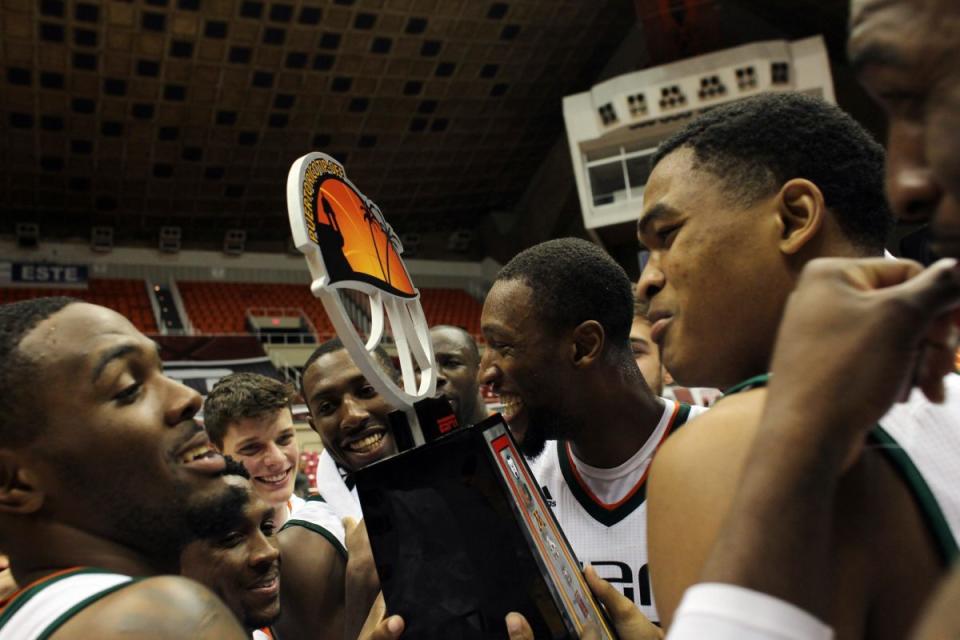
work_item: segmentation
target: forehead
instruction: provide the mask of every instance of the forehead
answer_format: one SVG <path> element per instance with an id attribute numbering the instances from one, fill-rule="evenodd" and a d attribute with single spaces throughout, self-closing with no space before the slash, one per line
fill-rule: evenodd
<path id="1" fill-rule="evenodd" d="M 639 229 L 655 218 L 664 217 L 668 209 L 674 209 L 687 214 L 701 210 L 705 197 L 714 202 L 723 195 L 723 181 L 708 171 L 694 167 L 694 153 L 692 149 L 682 147 L 668 154 L 654 168 L 645 187 L 643 198 L 643 209 L 638 222 Z"/>
<path id="2" fill-rule="evenodd" d="M 948 20 L 960 15 L 958 8 L 950 3 L 941 3 L 934 0 L 854 0 L 851 5 L 851 25 L 848 51 L 855 68 L 861 69 L 866 65 L 875 63 L 898 66 L 913 66 L 925 62 L 917 58 L 918 50 L 929 45 L 927 27 L 932 26 L 929 13 L 938 3 L 943 5 L 937 13 L 942 14 L 939 19 Z"/>
<path id="3" fill-rule="evenodd" d="M 439 329 L 431 330 L 430 334 L 435 353 L 451 353 L 466 352 L 468 349 L 466 336 L 461 332 L 454 329 L 443 328 Z"/>
<path id="4" fill-rule="evenodd" d="M 108 350 L 127 344 L 152 352 L 157 346 L 142 334 L 124 317 L 109 309 L 86 303 L 74 303 L 62 309 L 41 322 L 22 339 L 19 348 L 22 353 L 42 367 L 57 368 L 69 368 L 74 378 L 92 371 L 101 356 Z"/>
<path id="5" fill-rule="evenodd" d="M 324 354 L 312 363 L 304 377 L 304 381 L 308 396 L 323 391 L 332 391 L 340 387 L 364 380 L 364 376 L 345 348 L 333 352 Z"/>
<path id="6" fill-rule="evenodd" d="M 484 331 L 503 331 L 514 332 L 521 331 L 536 320 L 532 306 L 533 291 L 529 285 L 518 279 L 497 281 L 490 290 L 485 300 L 481 316 L 481 326 Z"/>
<path id="7" fill-rule="evenodd" d="M 636 339 L 640 338 L 648 340 L 650 339 L 651 326 L 650 322 L 645 318 L 641 316 L 634 316 L 630 332 L 630 339 Z"/>
<path id="8" fill-rule="evenodd" d="M 242 440 L 246 442 L 271 440 L 286 431 L 293 429 L 293 422 L 291 412 L 288 408 L 284 407 L 275 411 L 259 416 L 242 418 L 229 424 L 224 439 L 231 439 Z"/>

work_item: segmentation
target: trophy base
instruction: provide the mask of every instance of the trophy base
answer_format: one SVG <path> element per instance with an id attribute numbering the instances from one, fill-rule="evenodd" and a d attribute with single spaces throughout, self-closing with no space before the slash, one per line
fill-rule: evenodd
<path id="1" fill-rule="evenodd" d="M 537 638 L 578 638 L 585 624 L 592 622 L 601 630 L 601 637 L 614 638 L 611 628 L 589 591 L 576 560 L 500 415 L 472 427 L 458 429 L 424 446 L 417 447 L 358 471 L 355 478 L 388 612 L 402 615 L 406 623 L 404 638 L 485 640 L 506 637 L 505 615 L 513 610 L 525 615 Z"/>

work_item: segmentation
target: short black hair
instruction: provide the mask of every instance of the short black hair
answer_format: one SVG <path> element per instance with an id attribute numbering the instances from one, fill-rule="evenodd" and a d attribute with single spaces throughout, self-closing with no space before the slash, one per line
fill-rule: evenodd
<path id="1" fill-rule="evenodd" d="M 322 356 L 342 350 L 345 350 L 345 346 L 339 337 L 335 337 L 319 345 L 309 357 L 303 367 L 303 374 L 301 377 L 301 394 L 306 402 L 307 398 L 304 382 L 306 372 L 313 363 Z M 391 375 L 395 382 L 399 382 L 400 375 L 392 359 L 382 346 L 378 345 L 373 352 L 386 372 Z"/>
<path id="2" fill-rule="evenodd" d="M 218 448 L 222 448 L 229 425 L 245 418 L 258 418 L 290 407 L 294 392 L 291 386 L 281 381 L 261 374 L 249 372 L 237 372 L 223 377 L 214 385 L 204 402 L 204 425 L 210 439 Z"/>
<path id="3" fill-rule="evenodd" d="M 793 92 L 782 92 L 762 95 L 717 107 L 705 113 L 660 144 L 652 160 L 651 168 L 676 149 L 689 148 L 694 152 L 694 166 L 714 174 L 726 184 L 731 195 L 749 205 L 761 198 L 775 194 L 784 183 L 794 178 L 805 178 L 816 184 L 823 194 L 826 205 L 849 240 L 857 246 L 872 253 L 880 253 L 893 223 L 893 218 L 885 198 L 884 183 L 884 150 L 862 126 L 840 108 L 821 99 Z"/>
<path id="4" fill-rule="evenodd" d="M 472 334 L 462 327 L 460 326 L 445 324 L 430 326 L 429 331 L 432 332 L 435 330 L 453 330 L 458 332 L 462 335 L 467 346 L 471 353 L 479 364 L 481 357 L 480 352 L 476 340 Z"/>
<path id="5" fill-rule="evenodd" d="M 542 318 L 545 329 L 559 330 L 572 328 L 589 319 L 600 323 L 606 334 L 608 344 L 627 349 L 633 314 L 633 286 L 624 269 L 607 253 L 595 244 L 579 238 L 564 238 L 546 241 L 525 250 L 514 257 L 500 270 L 495 281 L 519 280 L 531 288 L 533 296 L 533 305 Z"/>
<path id="6" fill-rule="evenodd" d="M 11 446 L 22 446 L 31 442 L 40 432 L 45 421 L 37 414 L 42 409 L 34 403 L 31 407 L 32 389 L 43 382 L 36 379 L 35 364 L 19 350 L 20 343 L 39 323 L 71 304 L 82 301 L 71 297 L 42 297 L 0 305 L 0 395 L 0 443 Z"/>

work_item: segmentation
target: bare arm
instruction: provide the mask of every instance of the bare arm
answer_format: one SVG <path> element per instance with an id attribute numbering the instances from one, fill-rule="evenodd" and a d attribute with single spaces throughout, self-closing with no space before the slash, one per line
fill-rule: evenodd
<path id="1" fill-rule="evenodd" d="M 368 630 L 370 621 L 375 617 L 379 609 L 381 618 L 386 613 L 385 606 L 380 590 L 380 583 L 364 521 L 357 523 L 350 518 L 344 518 L 344 525 L 349 558 L 346 569 L 344 639 L 353 640 L 360 632 L 361 627 Z"/>
<path id="2" fill-rule="evenodd" d="M 773 360 L 773 376 L 759 430 L 748 458 L 742 485 L 701 578 L 705 581 L 732 583 L 776 596 L 825 619 L 834 499 L 839 476 L 860 454 L 866 433 L 913 383 L 933 399 L 942 397 L 942 377 L 952 370 L 955 332 L 949 309 L 960 303 L 960 275 L 944 262 L 919 275 L 920 265 L 898 260 L 816 260 L 807 267 L 787 306 Z M 822 391 L 844 387 L 844 401 L 838 402 Z"/>
<path id="3" fill-rule="evenodd" d="M 133 638 L 149 640 L 169 640 L 185 638 L 194 638 L 206 640 L 249 640 L 249 636 L 225 605 L 210 591 L 198 583 L 180 576 L 163 576 L 148 579 L 119 590 L 86 608 L 61 627 L 52 637 L 58 640 L 83 640 L 91 638 L 126 640 Z"/>
<path id="4" fill-rule="evenodd" d="M 758 422 L 766 390 L 757 389 L 727 398 L 670 437 L 657 454 L 652 466 L 648 496 L 648 548 L 652 581 L 658 612 L 664 627 L 668 629 L 685 590 L 698 581 L 737 490 L 744 462 Z"/>
<path id="5" fill-rule="evenodd" d="M 339 638 L 343 635 L 344 583 L 346 561 L 341 552 L 323 535 L 301 526 L 291 526 L 281 531 L 278 536 L 281 552 L 281 616 L 276 625 L 279 637 L 296 638 L 322 637 L 327 638 Z"/>

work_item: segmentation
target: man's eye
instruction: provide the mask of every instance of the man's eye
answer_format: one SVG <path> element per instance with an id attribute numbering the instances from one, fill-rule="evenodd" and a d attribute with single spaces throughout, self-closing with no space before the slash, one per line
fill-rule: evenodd
<path id="1" fill-rule="evenodd" d="M 142 388 L 142 384 L 138 382 L 128 386 L 115 396 L 114 395 L 114 400 L 120 404 L 123 405 L 129 404 L 136 400 Z"/>
<path id="2" fill-rule="evenodd" d="M 364 398 L 369 398 L 375 396 L 377 393 L 376 389 L 372 386 L 368 384 L 363 386 L 360 390 L 359 395 Z"/>
<path id="3" fill-rule="evenodd" d="M 922 95 L 908 91 L 888 91 L 879 94 L 878 97 L 883 106 L 891 115 L 908 119 L 919 119 L 922 115 L 924 107 L 924 98 Z"/>
<path id="4" fill-rule="evenodd" d="M 321 415 L 330 415 L 335 410 L 335 406 L 329 402 L 324 402 L 319 404 L 316 408 L 316 412 Z"/>
<path id="5" fill-rule="evenodd" d="M 221 538 L 218 542 L 218 546 L 226 549 L 235 547 L 243 541 L 243 535 L 238 532 L 233 532 Z"/>
<path id="6" fill-rule="evenodd" d="M 283 446 L 289 444 L 293 439 L 293 434 L 287 434 L 277 439 L 277 445 Z"/>
<path id="7" fill-rule="evenodd" d="M 260 451 L 260 446 L 252 446 L 250 447 L 246 447 L 239 450 L 239 454 L 245 456 L 252 456 L 256 454 Z"/>
<path id="8" fill-rule="evenodd" d="M 656 236 L 660 242 L 665 244 L 669 242 L 672 237 L 674 236 L 675 232 L 679 230 L 680 225 L 676 225 L 672 226 L 668 226 L 656 231 Z"/>
<path id="9" fill-rule="evenodd" d="M 261 531 L 265 536 L 270 537 L 275 536 L 276 531 L 275 525 L 273 521 L 268 521 L 261 524 Z"/>

